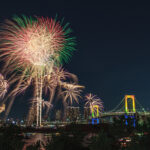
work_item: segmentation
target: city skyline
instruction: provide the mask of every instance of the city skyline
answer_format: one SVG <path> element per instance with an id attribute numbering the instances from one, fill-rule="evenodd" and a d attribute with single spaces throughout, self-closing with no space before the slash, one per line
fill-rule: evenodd
<path id="1" fill-rule="evenodd" d="M 150 53 L 149 51 L 150 47 L 149 42 L 150 29 L 149 28 L 150 23 L 149 19 L 150 15 L 149 5 L 143 5 L 134 4 L 126 5 L 115 5 L 109 4 L 105 5 L 98 2 L 92 3 L 72 2 L 62 1 L 48 2 L 48 1 L 43 4 L 30 2 L 30 5 L 24 2 L 16 3 L 11 1 L 8 6 L 6 1 L 1 5 L 0 14 L 0 22 L 7 18 L 11 18 L 12 14 L 19 14 L 55 17 L 56 13 L 59 18 L 63 18 L 70 23 L 77 41 L 76 51 L 72 57 L 69 63 L 64 65 L 65 69 L 77 75 L 79 79 L 79 83 L 86 87 L 82 96 L 90 92 L 99 96 L 103 100 L 105 109 L 110 110 L 117 105 L 126 94 L 134 94 L 140 103 L 146 108 L 150 108 L 150 102 L 149 100 L 150 96 L 149 91 L 150 89 L 149 84 L 150 80 L 149 78 L 150 74 L 149 67 L 150 62 L 149 57 Z M 30 95 L 30 91 L 24 94 L 26 95 L 18 96 L 12 109 L 11 116 L 15 115 L 18 116 L 26 113 L 27 108 Z M 25 5 L 23 9 L 19 9 L 21 5 Z M 51 7 L 52 4 L 55 7 Z"/>

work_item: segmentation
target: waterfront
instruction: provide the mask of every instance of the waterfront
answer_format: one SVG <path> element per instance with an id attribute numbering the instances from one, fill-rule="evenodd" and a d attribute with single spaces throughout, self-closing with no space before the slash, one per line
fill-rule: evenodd
<path id="1" fill-rule="evenodd" d="M 40 148 L 44 150 L 48 150 L 52 149 L 59 150 L 64 150 L 68 148 L 71 150 L 77 150 L 75 149 L 84 150 L 121 150 L 133 148 L 138 145 L 137 150 L 146 149 L 144 150 L 149 150 L 149 143 L 148 143 L 150 135 L 150 125 L 149 127 L 150 122 L 144 122 L 144 124 L 136 124 L 134 128 L 132 124 L 126 125 L 124 124 L 124 120 L 125 119 L 121 118 L 117 120 L 112 124 L 104 124 L 102 123 L 97 125 L 87 124 L 70 124 L 66 126 L 60 127 L 56 129 L 44 128 L 31 128 L 15 126 L 13 125 L 5 127 L 4 126 L 0 128 L 0 141 L 1 139 L 0 148 L 4 150 L 10 149 L 13 150 L 35 150 Z"/>

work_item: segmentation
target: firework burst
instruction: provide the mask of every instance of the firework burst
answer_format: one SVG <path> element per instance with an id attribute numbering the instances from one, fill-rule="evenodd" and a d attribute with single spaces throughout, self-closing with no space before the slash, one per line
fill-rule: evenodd
<path id="1" fill-rule="evenodd" d="M 64 59 L 66 62 L 70 55 L 71 55 L 70 52 L 74 50 L 74 38 L 70 38 L 68 34 L 72 31 L 69 27 L 67 30 L 67 25 L 63 27 L 62 28 L 61 23 L 53 19 L 40 17 L 30 18 L 23 16 L 22 18 L 16 17 L 13 18 L 13 20 L 6 20 L 6 22 L 3 27 L 1 31 L 1 39 L 3 42 L 1 46 L 1 58 L 3 55 L 5 62 L 10 62 L 8 63 L 9 69 L 11 66 L 10 70 L 14 71 L 14 69 L 19 68 L 24 68 L 28 67 L 29 70 L 29 67 L 32 71 L 36 71 L 34 69 L 41 67 L 46 67 L 50 65 L 55 62 L 56 63 L 57 62 L 62 63 L 60 62 Z"/>
<path id="2" fill-rule="evenodd" d="M 78 104 L 78 98 L 81 98 L 80 93 L 81 95 L 82 90 L 81 89 L 85 87 L 78 85 L 74 84 L 64 83 L 63 86 L 65 89 L 66 90 L 62 91 L 61 95 L 63 95 L 64 99 L 64 100 L 66 103 L 68 99 L 70 101 L 68 103 L 72 104 L 73 100 L 75 100 Z"/>
<path id="3" fill-rule="evenodd" d="M 74 47 L 75 43 L 74 42 L 74 38 L 70 37 L 71 30 L 68 26 L 68 24 L 62 27 L 62 23 L 55 19 L 40 17 L 35 17 L 33 18 L 24 16 L 20 17 L 15 16 L 12 20 L 6 20 L 0 31 L 0 39 L 1 43 L 0 54 L 0 58 L 6 63 L 3 67 L 3 71 L 5 75 L 12 74 L 10 82 L 11 84 L 16 83 L 16 86 L 7 97 L 5 101 L 11 96 L 14 96 L 10 103 L 6 112 L 6 118 L 10 110 L 12 104 L 16 95 L 24 91 L 33 83 L 35 90 L 33 95 L 37 100 L 42 99 L 42 95 L 44 84 L 45 77 L 51 77 L 53 70 L 55 66 L 59 66 L 63 61 L 67 62 L 72 52 L 75 48 Z M 20 72 L 16 75 L 16 72 Z M 15 75 L 15 79 L 13 78 Z"/>
<path id="4" fill-rule="evenodd" d="M 85 98 L 87 102 L 86 101 L 85 106 L 90 108 L 91 114 L 93 109 L 94 109 L 94 114 L 96 114 L 96 110 L 97 111 L 94 106 L 95 105 L 99 106 L 98 107 L 98 111 L 101 112 L 102 112 L 104 108 L 102 100 L 95 95 L 94 95 L 90 93 L 86 95 L 85 94 Z"/>

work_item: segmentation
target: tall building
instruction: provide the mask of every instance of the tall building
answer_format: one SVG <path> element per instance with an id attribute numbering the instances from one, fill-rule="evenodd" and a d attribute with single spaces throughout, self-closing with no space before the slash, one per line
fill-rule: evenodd
<path id="1" fill-rule="evenodd" d="M 90 109 L 89 107 L 84 107 L 84 119 L 87 120 L 91 118 L 91 114 Z"/>
<path id="2" fill-rule="evenodd" d="M 57 110 L 56 113 L 55 120 L 57 121 L 61 121 L 61 112 L 62 114 L 61 110 Z"/>
<path id="3" fill-rule="evenodd" d="M 80 118 L 80 112 L 79 107 L 68 106 L 67 109 L 67 115 L 66 113 L 67 117 L 67 121 L 74 122 L 78 121 Z"/>

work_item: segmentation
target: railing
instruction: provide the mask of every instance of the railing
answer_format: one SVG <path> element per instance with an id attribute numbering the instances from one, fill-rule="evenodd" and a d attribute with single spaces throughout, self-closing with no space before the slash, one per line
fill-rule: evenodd
<path id="1" fill-rule="evenodd" d="M 126 114 L 126 112 L 105 112 L 101 114 L 101 117 L 110 116 L 116 116 Z M 150 115 L 150 112 L 137 112 L 137 114 L 141 115 L 142 116 Z M 128 114 L 130 115 L 135 114 L 135 112 L 129 112 Z"/>

